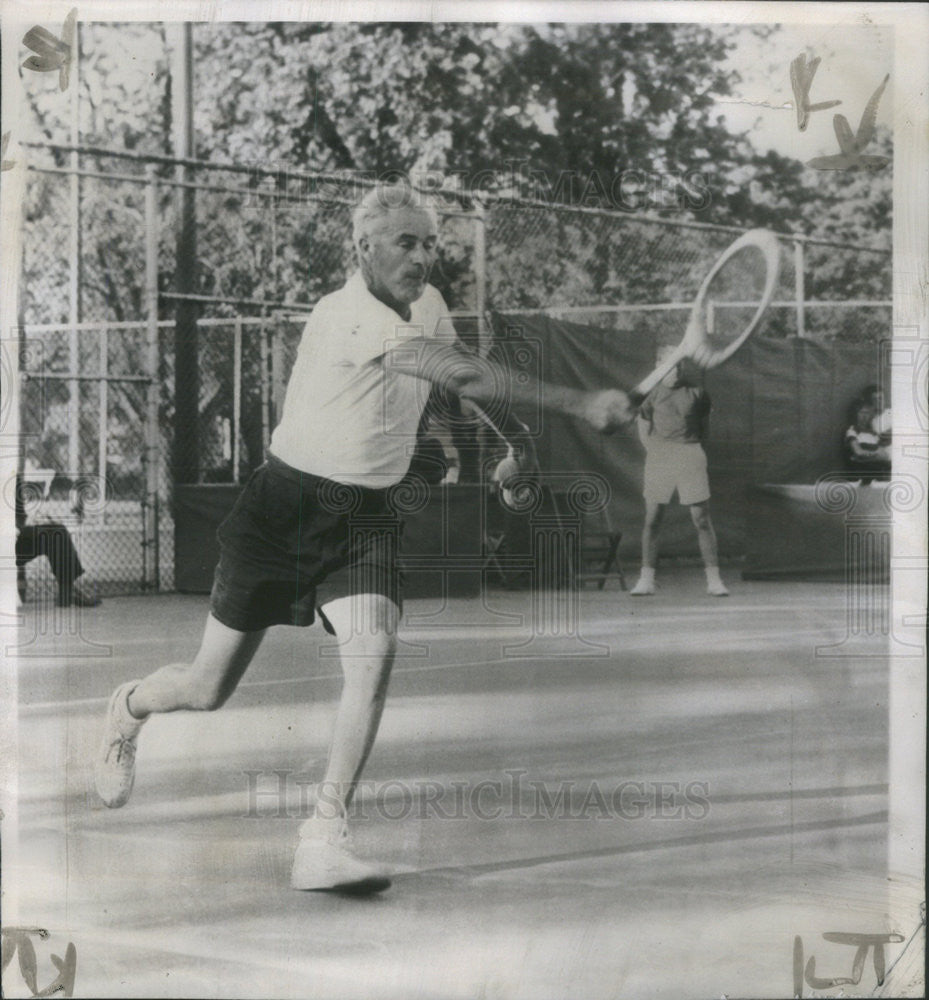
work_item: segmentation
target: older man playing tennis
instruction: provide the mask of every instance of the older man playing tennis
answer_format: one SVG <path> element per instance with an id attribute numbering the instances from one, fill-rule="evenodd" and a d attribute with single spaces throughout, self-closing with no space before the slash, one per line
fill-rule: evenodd
<path id="1" fill-rule="evenodd" d="M 437 218 L 430 204 L 404 184 L 373 188 L 355 210 L 353 236 L 360 268 L 341 289 L 321 299 L 308 320 L 266 463 L 255 472 L 219 532 L 220 552 L 201 648 L 191 663 L 172 663 L 117 688 L 109 701 L 96 769 L 97 793 L 110 808 L 125 805 L 133 787 L 137 738 L 143 725 L 153 715 L 180 710 L 207 711 L 219 708 L 233 693 L 270 625 L 311 625 L 317 612 L 324 626 L 337 637 L 344 680 L 321 795 L 327 805 L 302 825 L 290 882 L 295 889 L 384 888 L 390 883 L 384 868 L 355 858 L 347 843 L 346 811 L 378 730 L 394 655 L 401 602 L 395 558 L 396 519 L 391 509 L 389 489 L 404 477 L 430 383 L 479 404 L 491 404 L 503 385 L 511 403 L 536 402 L 607 432 L 632 419 L 627 394 L 617 390 L 586 392 L 558 386 L 510 381 L 502 370 L 466 351 L 457 340 L 442 295 L 427 282 L 437 251 Z M 353 518 L 375 527 L 353 533 Z"/>

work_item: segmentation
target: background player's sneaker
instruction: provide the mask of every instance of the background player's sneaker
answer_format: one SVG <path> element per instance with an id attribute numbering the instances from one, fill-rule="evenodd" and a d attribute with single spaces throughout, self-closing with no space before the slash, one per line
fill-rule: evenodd
<path id="1" fill-rule="evenodd" d="M 331 890 L 364 893 L 380 892 L 389 887 L 390 879 L 384 867 L 370 864 L 359 859 L 349 850 L 347 830 L 343 821 L 334 831 L 327 823 L 321 823 L 318 829 L 314 829 L 314 824 L 311 819 L 303 826 L 294 858 L 291 879 L 291 887 L 297 890 L 311 891 Z"/>
<path id="2" fill-rule="evenodd" d="M 656 585 L 653 581 L 649 582 L 647 579 L 640 578 L 635 585 L 629 592 L 630 596 L 648 596 L 655 595 L 656 591 Z"/>
<path id="3" fill-rule="evenodd" d="M 717 566 L 707 566 L 705 571 L 707 582 L 707 594 L 711 596 L 720 597 L 724 597 L 729 596 L 729 592 L 722 580 Z"/>
<path id="4" fill-rule="evenodd" d="M 132 681 L 117 687 L 110 699 L 107 707 L 102 742 L 95 764 L 95 784 L 98 794 L 105 805 L 111 808 L 119 808 L 128 801 L 134 784 L 136 745 L 139 732 L 144 721 L 133 718 L 129 713 L 126 702 L 127 694 L 140 682 Z"/>

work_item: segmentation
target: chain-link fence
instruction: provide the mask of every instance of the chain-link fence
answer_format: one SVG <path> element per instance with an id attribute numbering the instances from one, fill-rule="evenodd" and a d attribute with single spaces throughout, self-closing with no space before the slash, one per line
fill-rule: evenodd
<path id="1" fill-rule="evenodd" d="M 715 259 L 743 230 L 737 228 L 639 217 L 593 209 L 501 200 L 489 203 L 487 214 L 487 298 L 496 310 L 513 314 L 541 311 L 616 328 L 641 330 L 644 336 L 662 336 L 669 326 L 677 329 L 666 339 L 679 340 L 689 305 Z M 875 341 L 888 337 L 891 329 L 891 253 L 795 236 L 781 236 L 784 251 L 779 284 L 765 327 L 765 336 L 834 338 Z"/>
<path id="2" fill-rule="evenodd" d="M 358 178 L 238 165 L 220 165 L 36 145 L 27 188 L 22 291 L 21 420 L 26 468 L 53 473 L 47 498 L 33 516 L 77 524 L 82 558 L 104 593 L 173 588 L 173 488 L 176 483 L 239 483 L 264 459 L 307 312 L 321 296 L 341 286 L 353 266 L 350 213 L 369 183 Z M 450 305 L 460 337 L 476 349 L 489 350 L 489 308 L 511 315 L 541 311 L 601 326 L 634 331 L 656 342 L 680 338 L 690 301 L 716 256 L 741 230 L 535 202 L 435 192 L 441 224 L 441 253 L 431 278 Z M 764 332 L 769 336 L 882 340 L 890 334 L 890 253 L 785 235 L 781 280 Z M 96 498 L 74 515 L 75 483 Z"/>

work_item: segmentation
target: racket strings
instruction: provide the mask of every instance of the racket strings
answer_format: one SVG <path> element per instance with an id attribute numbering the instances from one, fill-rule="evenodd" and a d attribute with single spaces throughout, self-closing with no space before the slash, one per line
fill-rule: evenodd
<path id="1" fill-rule="evenodd" d="M 767 271 L 764 256 L 756 249 L 750 246 L 731 256 L 708 285 L 699 319 L 703 326 L 707 344 L 713 352 L 725 351 L 740 336 L 752 319 L 762 302 L 766 285 Z"/>

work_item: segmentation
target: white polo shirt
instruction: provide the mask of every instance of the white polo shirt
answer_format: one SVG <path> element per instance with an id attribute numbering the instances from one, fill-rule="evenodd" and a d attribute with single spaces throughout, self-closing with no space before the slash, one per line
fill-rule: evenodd
<path id="1" fill-rule="evenodd" d="M 391 368 L 390 353 L 412 338 L 436 338 L 452 344 L 456 338 L 449 312 L 439 291 L 429 284 L 420 298 L 412 304 L 409 323 L 370 293 L 359 271 L 339 290 L 319 300 L 306 324 L 285 396 L 282 417 L 271 438 L 270 449 L 275 456 L 296 469 L 343 483 L 383 489 L 402 479 L 408 469 L 417 430 L 430 390 L 430 383 Z"/>

